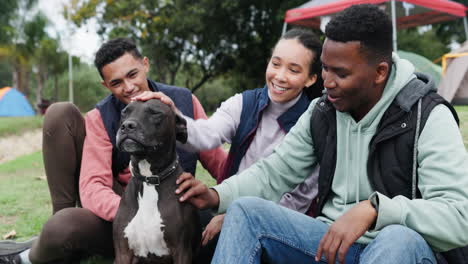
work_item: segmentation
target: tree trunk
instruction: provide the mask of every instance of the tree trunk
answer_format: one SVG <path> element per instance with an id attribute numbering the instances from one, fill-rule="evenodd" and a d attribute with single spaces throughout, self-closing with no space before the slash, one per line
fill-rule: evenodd
<path id="1" fill-rule="evenodd" d="M 19 90 L 19 73 L 20 72 L 16 71 L 16 67 L 15 66 L 12 72 L 12 87 L 13 87 Z"/>
<path id="2" fill-rule="evenodd" d="M 37 81 L 36 94 L 36 99 L 35 108 L 40 111 L 39 107 L 43 102 L 43 91 L 47 77 L 47 72 L 44 68 L 44 67 L 39 66 L 39 70 L 36 76 Z"/>
<path id="3" fill-rule="evenodd" d="M 171 68 L 169 75 L 170 73 L 170 79 L 171 83 L 169 84 L 174 85 L 175 85 L 176 77 L 180 67 L 182 63 L 181 64 L 181 60 L 180 59 L 176 66 L 172 69 Z"/>
<path id="4" fill-rule="evenodd" d="M 57 102 L 58 100 L 59 93 L 58 82 L 58 76 L 56 75 L 54 75 L 54 92 L 52 100 L 52 102 Z"/>
<path id="5" fill-rule="evenodd" d="M 30 78 L 30 72 L 24 67 L 20 67 L 22 68 L 21 73 L 20 75 L 22 76 L 20 80 L 20 84 L 22 88 L 22 90 L 25 96 L 28 97 L 30 96 L 29 82 Z"/>
<path id="6" fill-rule="evenodd" d="M 198 83 L 194 85 L 191 89 L 192 93 L 194 93 L 200 88 L 201 88 L 202 85 L 211 78 L 214 76 L 211 74 L 205 74 L 198 82 Z"/>

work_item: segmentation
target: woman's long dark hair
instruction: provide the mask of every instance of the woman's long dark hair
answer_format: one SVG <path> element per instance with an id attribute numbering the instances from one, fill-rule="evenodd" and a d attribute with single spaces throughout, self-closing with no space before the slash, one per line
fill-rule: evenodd
<path id="1" fill-rule="evenodd" d="M 309 71 L 309 75 L 317 74 L 317 78 L 316 82 L 312 85 L 304 88 L 304 91 L 309 98 L 312 99 L 322 96 L 323 86 L 323 80 L 321 74 L 322 66 L 320 58 L 322 50 L 322 44 L 316 34 L 310 30 L 303 28 L 293 28 L 285 33 L 280 39 L 296 39 L 306 48 L 311 51 L 313 55 L 312 60 L 310 64 Z"/>

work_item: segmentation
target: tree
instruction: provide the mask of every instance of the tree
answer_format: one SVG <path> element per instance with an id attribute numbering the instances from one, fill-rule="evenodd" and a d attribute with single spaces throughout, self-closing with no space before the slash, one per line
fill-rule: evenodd
<path id="1" fill-rule="evenodd" d="M 53 40 L 49 38 L 45 30 L 48 20 L 42 13 L 38 13 L 29 21 L 25 25 L 23 30 L 26 37 L 25 41 L 25 45 L 28 49 L 28 55 L 30 55 L 30 62 L 36 77 L 36 106 L 40 104 L 42 100 L 42 95 L 45 83 L 48 77 L 48 65 L 54 58 L 57 47 Z"/>
<path id="2" fill-rule="evenodd" d="M 461 43 L 467 40 L 466 38 L 465 31 L 463 23 L 461 19 L 454 20 L 433 25 L 436 34 L 442 41 L 445 45 L 449 45 L 453 41 Z M 452 1 L 460 3 L 468 7 L 468 0 L 452 0 Z"/>
<path id="3" fill-rule="evenodd" d="M 99 33 L 104 37 L 126 36 L 137 40 L 146 55 L 150 57 L 154 67 L 152 72 L 159 80 L 172 84 L 178 80 L 177 75 L 184 71 L 187 77 L 181 85 L 187 85 L 194 91 L 213 78 L 228 73 L 242 77 L 242 81 L 239 85 L 240 89 L 251 88 L 263 84 L 265 66 L 272 47 L 281 34 L 284 12 L 288 9 L 300 4 L 304 1 L 259 0 L 255 1 L 245 0 L 232 1 L 202 0 L 197 1 L 179 0 L 154 1 L 150 0 L 116 1 L 96 0 L 82 0 L 77 2 L 72 11 L 74 22 L 79 25 L 91 18 L 96 18 L 101 26 Z"/>
<path id="4" fill-rule="evenodd" d="M 0 15 L 0 25 L 5 31 L 0 32 L 0 39 L 2 40 L 0 43 L 0 59 L 9 61 L 12 66 L 12 82 L 13 86 L 28 96 L 29 93 L 29 82 L 30 66 L 29 61 L 31 49 L 25 44 L 26 38 L 23 29 L 24 25 L 26 22 L 27 14 L 38 0 L 20 0 L 16 1 L 8 0 L 2 0 L 2 12 L 4 6 L 8 12 L 3 12 Z"/>
<path id="5" fill-rule="evenodd" d="M 413 52 L 423 56 L 433 61 L 440 57 L 446 53 L 450 50 L 444 40 L 438 37 L 435 29 L 434 28 L 424 32 L 420 33 L 417 28 L 413 28 L 409 29 L 401 30 L 398 33 L 398 49 L 401 50 Z"/>
<path id="6" fill-rule="evenodd" d="M 0 5 L 2 8 L 2 12 L 0 12 L 0 45 L 2 44 L 9 43 L 14 33 L 14 29 L 10 23 L 15 14 L 15 10 L 17 9 L 18 5 L 18 1 L 14 0 L 0 0 Z"/>

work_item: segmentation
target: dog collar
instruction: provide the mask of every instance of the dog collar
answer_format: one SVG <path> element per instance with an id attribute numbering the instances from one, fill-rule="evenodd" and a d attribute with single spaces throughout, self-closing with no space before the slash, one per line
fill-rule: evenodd
<path id="1" fill-rule="evenodd" d="M 171 165 L 170 165 L 161 172 L 155 175 L 149 176 L 150 177 L 143 176 L 138 174 L 134 175 L 136 179 L 147 183 L 151 185 L 159 186 L 162 181 L 174 172 L 178 165 L 178 159 L 176 158 L 172 163 Z"/>

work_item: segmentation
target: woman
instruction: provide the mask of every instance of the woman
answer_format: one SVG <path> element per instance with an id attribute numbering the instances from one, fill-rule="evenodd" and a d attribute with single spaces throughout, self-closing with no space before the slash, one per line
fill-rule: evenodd
<path id="1" fill-rule="evenodd" d="M 247 168 L 258 160 L 271 154 L 275 146 L 282 141 L 286 134 L 306 109 L 313 98 L 320 96 L 323 88 L 321 76 L 321 64 L 320 59 L 322 44 L 313 32 L 303 29 L 291 29 L 283 35 L 274 48 L 265 73 L 266 85 L 262 88 L 245 91 L 226 100 L 208 120 L 196 120 L 186 117 L 187 123 L 188 138 L 187 143 L 182 146 L 186 149 L 193 151 L 212 149 L 226 143 L 231 143 L 229 154 L 224 166 L 224 172 L 216 177 L 218 183 L 231 176 Z M 310 205 L 317 192 L 316 177 L 309 177 L 308 181 L 297 187 L 293 192 L 285 194 L 280 203 L 290 208 L 305 213 Z M 218 215 L 213 218 L 204 231 L 202 240 L 203 246 L 220 231 L 224 215 Z M 138 100 L 159 99 L 175 108 L 173 103 L 168 97 L 161 93 L 147 92 L 133 99 Z"/>

